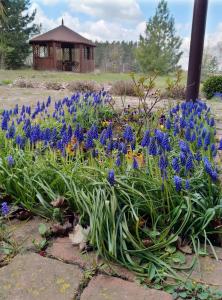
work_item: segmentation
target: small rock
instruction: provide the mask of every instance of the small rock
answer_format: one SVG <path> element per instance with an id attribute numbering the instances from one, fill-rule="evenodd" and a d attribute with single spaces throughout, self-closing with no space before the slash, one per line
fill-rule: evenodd
<path id="1" fill-rule="evenodd" d="M 98 275 L 91 280 L 88 286 L 84 290 L 81 296 L 80 300 L 103 300 L 107 299 L 112 300 L 136 300 L 134 299 L 143 300 L 173 300 L 172 296 L 165 292 L 152 289 L 145 288 L 136 283 L 125 281 L 121 279 L 102 275 Z"/>
<path id="2" fill-rule="evenodd" d="M 80 284 L 82 279 L 82 272 L 77 266 L 69 265 L 63 263 L 52 259 L 46 258 L 34 253 L 30 253 L 25 255 L 19 255 L 14 258 L 10 264 L 0 269 L 0 299 L 9 300 L 31 300 L 35 299 L 48 300 L 72 300 L 74 295 Z"/>

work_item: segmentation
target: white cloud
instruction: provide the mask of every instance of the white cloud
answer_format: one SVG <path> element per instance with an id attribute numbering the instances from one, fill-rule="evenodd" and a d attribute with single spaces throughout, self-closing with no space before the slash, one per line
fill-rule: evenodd
<path id="1" fill-rule="evenodd" d="M 131 21 L 135 22 L 142 19 L 142 13 L 139 4 L 137 0 L 111 0 L 113 1 L 105 0 L 70 0 L 69 4 L 71 8 L 74 12 L 81 12 L 91 16 L 98 19 L 111 20 Z"/>
<path id="2" fill-rule="evenodd" d="M 59 3 L 60 2 L 62 1 L 60 0 L 41 0 L 41 3 L 45 4 L 43 5 L 47 5 L 51 6 Z"/>

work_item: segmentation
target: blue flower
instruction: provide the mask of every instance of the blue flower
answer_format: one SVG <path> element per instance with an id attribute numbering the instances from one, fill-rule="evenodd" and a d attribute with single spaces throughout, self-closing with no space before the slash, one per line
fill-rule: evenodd
<path id="1" fill-rule="evenodd" d="M 115 164 L 116 162 L 116 166 L 119 167 L 121 166 L 121 159 L 119 155 L 118 154 Z"/>
<path id="2" fill-rule="evenodd" d="M 86 138 L 86 140 L 85 145 L 86 149 L 94 148 L 94 146 L 95 146 L 92 138 L 91 135 L 88 134 Z"/>
<path id="3" fill-rule="evenodd" d="M 196 140 L 196 135 L 194 131 L 191 137 L 191 142 L 197 141 Z"/>
<path id="4" fill-rule="evenodd" d="M 163 171 L 167 168 L 168 164 L 168 161 L 166 157 L 162 155 L 161 155 L 159 159 L 159 167 L 161 171 Z"/>
<path id="5" fill-rule="evenodd" d="M 7 202 L 3 202 L 1 205 L 1 211 L 3 216 L 6 216 L 9 212 L 9 208 L 7 204 Z"/>
<path id="6" fill-rule="evenodd" d="M 200 151 L 198 151 L 195 156 L 196 161 L 200 162 L 202 159 L 202 155 L 201 155 Z"/>
<path id="7" fill-rule="evenodd" d="M 187 141 L 191 141 L 191 132 L 190 128 L 187 128 L 185 133 L 185 137 Z"/>
<path id="8" fill-rule="evenodd" d="M 209 146 L 210 144 L 210 133 L 208 133 L 205 137 L 204 142 L 204 146 Z"/>
<path id="9" fill-rule="evenodd" d="M 113 135 L 112 128 L 112 127 L 111 123 L 110 123 L 107 128 L 105 132 L 105 139 L 111 139 Z"/>
<path id="10" fill-rule="evenodd" d="M 178 173 L 180 172 L 180 168 L 179 159 L 177 158 L 173 158 L 172 163 L 172 167 L 175 172 Z"/>
<path id="11" fill-rule="evenodd" d="M 98 150 L 97 149 L 93 149 L 92 152 L 92 154 L 93 158 L 94 158 L 98 157 Z"/>
<path id="12" fill-rule="evenodd" d="M 191 155 L 189 155 L 187 159 L 185 167 L 186 169 L 186 171 L 190 171 L 193 167 L 193 159 Z"/>
<path id="13" fill-rule="evenodd" d="M 161 131 L 156 129 L 155 131 L 155 135 L 156 139 L 159 144 L 163 144 L 162 143 L 164 137 L 164 133 Z"/>
<path id="14" fill-rule="evenodd" d="M 166 124 L 165 125 L 168 130 L 172 129 L 171 128 L 171 122 L 169 118 L 166 120 Z"/>
<path id="15" fill-rule="evenodd" d="M 183 166 L 186 164 L 186 156 L 184 152 L 180 152 L 180 161 Z"/>
<path id="16" fill-rule="evenodd" d="M 121 142 L 119 145 L 119 151 L 123 153 L 123 154 L 127 154 L 127 147 L 125 143 Z"/>
<path id="17" fill-rule="evenodd" d="M 6 136 L 9 140 L 10 139 L 14 138 L 15 134 L 15 130 L 16 132 L 14 124 L 14 122 L 9 128 L 7 133 Z"/>
<path id="18" fill-rule="evenodd" d="M 111 186 L 113 186 L 115 183 L 115 175 L 114 170 L 109 170 L 107 179 Z"/>
<path id="19" fill-rule="evenodd" d="M 197 143 L 197 147 L 200 148 L 202 147 L 203 143 L 202 142 L 202 138 L 200 137 L 198 137 Z"/>
<path id="20" fill-rule="evenodd" d="M 214 118 L 211 118 L 209 122 L 209 124 L 212 128 L 215 124 Z"/>
<path id="21" fill-rule="evenodd" d="M 185 128 L 186 126 L 186 122 L 184 118 L 182 116 L 180 119 L 180 126 L 181 128 Z"/>
<path id="22" fill-rule="evenodd" d="M 135 157 L 133 157 L 133 164 L 132 165 L 133 169 L 138 169 L 139 167 L 137 160 L 136 161 Z"/>
<path id="23" fill-rule="evenodd" d="M 9 155 L 7 158 L 8 166 L 11 167 L 15 164 L 13 163 L 15 163 L 13 158 L 12 155 Z"/>
<path id="24" fill-rule="evenodd" d="M 184 141 L 182 140 L 180 140 L 179 143 L 180 150 L 185 153 L 189 153 L 190 151 L 189 145 Z"/>
<path id="25" fill-rule="evenodd" d="M 80 127 L 80 124 L 77 124 L 76 128 L 74 132 L 74 135 L 79 143 L 81 143 L 84 139 L 83 129 Z"/>
<path id="26" fill-rule="evenodd" d="M 134 136 L 133 131 L 131 127 L 132 126 L 127 126 L 125 129 L 124 133 L 123 134 L 123 138 L 129 143 L 133 141 L 134 140 Z"/>
<path id="27" fill-rule="evenodd" d="M 182 187 L 182 180 L 179 176 L 175 175 L 174 178 L 174 182 L 176 189 L 177 192 L 181 191 Z"/>
<path id="28" fill-rule="evenodd" d="M 8 128 L 8 120 L 5 116 L 2 121 L 2 122 L 1 126 L 2 130 L 7 130 Z"/>
<path id="29" fill-rule="evenodd" d="M 211 144 L 210 148 L 212 156 L 215 157 L 217 153 L 216 147 L 215 144 Z"/>
<path id="30" fill-rule="evenodd" d="M 206 173 L 210 176 L 212 180 L 216 181 L 218 177 L 218 175 L 216 171 L 217 170 L 214 170 L 211 164 L 211 163 L 207 157 L 204 157 L 203 160 L 204 165 Z"/>
<path id="31" fill-rule="evenodd" d="M 148 129 L 145 133 L 141 143 L 142 148 L 143 147 L 148 147 L 150 142 L 150 133 Z"/>
<path id="32" fill-rule="evenodd" d="M 100 142 L 104 147 L 106 144 L 106 129 L 104 129 L 101 133 L 100 138 Z"/>
<path id="33" fill-rule="evenodd" d="M 190 181 L 187 179 L 185 183 L 185 189 L 188 190 L 190 189 Z"/>
<path id="34" fill-rule="evenodd" d="M 157 148 L 156 144 L 155 139 L 153 136 L 150 140 L 149 150 L 149 154 L 155 156 L 157 155 Z"/>
<path id="35" fill-rule="evenodd" d="M 219 143 L 219 145 L 218 150 L 222 150 L 222 138 Z"/>

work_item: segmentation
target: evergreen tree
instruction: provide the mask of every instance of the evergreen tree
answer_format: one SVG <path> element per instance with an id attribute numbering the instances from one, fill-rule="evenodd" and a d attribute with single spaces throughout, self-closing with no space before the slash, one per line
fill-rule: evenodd
<path id="1" fill-rule="evenodd" d="M 1 19 L 0 27 L 1 27 L 0 53 L 0 62 L 4 61 L 5 67 L 12 69 L 21 67 L 26 59 L 30 52 L 30 47 L 28 43 L 31 36 L 40 32 L 40 26 L 33 23 L 36 15 L 36 11 L 34 11 L 30 14 L 28 13 L 28 9 L 30 6 L 30 0 L 5 0 L 4 2 L 5 12 L 6 18 Z"/>
<path id="2" fill-rule="evenodd" d="M 150 18 L 146 25 L 145 36 L 140 36 L 139 46 L 136 52 L 136 56 L 143 72 L 147 72 L 156 70 L 160 73 L 166 73 L 175 70 L 175 69 L 182 54 L 180 48 L 182 41 L 180 37 L 176 36 L 175 23 L 174 18 L 170 15 L 167 3 L 165 0 L 161 0 L 158 5 L 154 16 Z"/>

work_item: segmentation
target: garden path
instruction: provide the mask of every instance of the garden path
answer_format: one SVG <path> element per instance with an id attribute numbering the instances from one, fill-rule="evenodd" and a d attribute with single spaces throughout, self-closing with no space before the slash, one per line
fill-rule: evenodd
<path id="1" fill-rule="evenodd" d="M 17 255 L 0 268 L 0 300 L 31 300 L 35 299 L 48 300 L 134 300 L 171 300 L 172 296 L 162 291 L 145 288 L 135 282 L 135 275 L 124 268 L 113 264 L 108 265 L 106 262 L 98 258 L 95 252 L 81 254 L 78 248 L 73 246 L 68 237 L 54 239 L 49 242 L 49 247 L 43 252 L 36 252 L 36 249 L 31 242 L 32 240 L 39 241 L 41 238 L 38 232 L 38 224 L 43 223 L 49 226 L 45 221 L 35 217 L 27 221 L 19 221 L 13 220 L 8 224 L 10 229 L 13 241 L 17 246 Z"/>
<path id="2" fill-rule="evenodd" d="M 172 300 L 172 296 L 165 292 L 147 288 L 140 286 L 136 280 L 135 274 L 120 266 L 112 263 L 109 263 L 99 258 L 95 252 L 90 252 L 83 254 L 79 251 L 78 247 L 72 245 L 69 237 L 58 237 L 50 240 L 46 251 L 37 251 L 32 242 L 33 238 L 38 243 L 41 239 L 38 230 L 39 223 L 44 223 L 49 228 L 51 224 L 38 217 L 34 217 L 25 221 L 13 220 L 8 224 L 12 239 L 17 248 L 17 255 L 7 261 L 1 260 L 5 265 L 0 268 L 0 299 L 5 300 L 31 300 L 35 299 L 48 300 L 133 300 Z M 216 248 L 218 257 L 218 261 L 211 256 L 201 257 L 199 262 L 192 273 L 192 278 L 198 282 L 205 283 L 222 290 L 222 248 Z M 193 258 L 193 255 L 188 255 L 186 264 L 190 265 Z"/>

